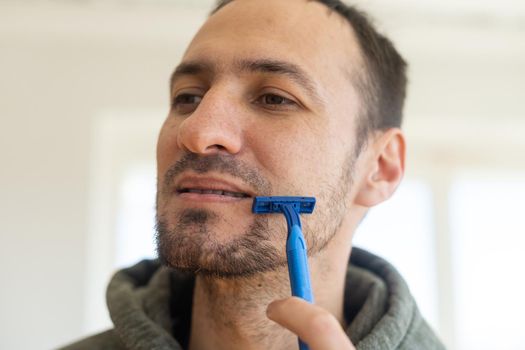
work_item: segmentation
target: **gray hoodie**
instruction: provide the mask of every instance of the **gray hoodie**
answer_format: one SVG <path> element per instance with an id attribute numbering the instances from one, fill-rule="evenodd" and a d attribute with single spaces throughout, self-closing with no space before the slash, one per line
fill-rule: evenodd
<path id="1" fill-rule="evenodd" d="M 145 260 L 132 267 L 117 272 L 110 282 L 107 292 L 107 303 L 114 328 L 62 348 L 64 350 L 130 349 L 137 350 L 148 350 L 187 349 L 191 320 L 191 310 L 194 282 L 194 277 L 174 271 L 162 266 L 155 260 Z M 353 247 L 347 274 L 345 294 L 345 317 L 349 325 L 346 332 L 358 350 L 389 349 L 444 349 L 444 347 L 422 317 L 406 284 L 394 267 L 384 260 L 361 249 Z"/>

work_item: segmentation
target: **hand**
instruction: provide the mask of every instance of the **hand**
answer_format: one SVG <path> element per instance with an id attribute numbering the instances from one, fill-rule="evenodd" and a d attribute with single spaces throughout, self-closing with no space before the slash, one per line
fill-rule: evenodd
<path id="1" fill-rule="evenodd" d="M 267 317 L 296 334 L 304 342 L 308 344 L 310 350 L 354 350 L 356 349 L 335 317 L 327 311 L 318 306 L 309 303 L 297 297 L 292 297 L 275 301 L 269 304 L 267 311 Z"/>

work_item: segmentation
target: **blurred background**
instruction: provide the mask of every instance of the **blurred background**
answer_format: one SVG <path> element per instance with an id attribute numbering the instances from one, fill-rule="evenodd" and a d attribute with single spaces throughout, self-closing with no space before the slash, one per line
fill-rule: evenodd
<path id="1" fill-rule="evenodd" d="M 0 1 L 0 349 L 50 349 L 110 326 L 104 299 L 105 285 L 115 269 L 154 255 L 153 232 L 155 181 L 155 139 L 168 109 L 168 78 L 187 44 L 212 7 L 212 0 L 70 0 Z M 409 147 L 406 180 L 392 199 L 372 210 L 358 232 L 354 243 L 389 259 L 405 277 L 425 316 L 451 350 L 490 349 L 525 349 L 524 215 L 525 205 L 525 1 L 513 0 L 364 0 L 354 2 L 370 12 L 381 30 L 391 37 L 410 64 L 410 86 L 405 116 Z"/>

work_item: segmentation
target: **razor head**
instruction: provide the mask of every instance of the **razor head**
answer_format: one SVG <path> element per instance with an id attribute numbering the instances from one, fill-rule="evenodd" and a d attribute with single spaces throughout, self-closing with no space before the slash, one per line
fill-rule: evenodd
<path id="1" fill-rule="evenodd" d="M 313 212 L 315 205 L 316 201 L 314 197 L 304 197 L 282 196 L 269 196 L 267 197 L 255 197 L 253 203 L 252 208 L 252 212 L 257 214 L 274 213 L 283 213 L 283 208 L 282 210 L 283 205 L 292 205 L 297 213 L 304 213 L 309 214 Z"/>

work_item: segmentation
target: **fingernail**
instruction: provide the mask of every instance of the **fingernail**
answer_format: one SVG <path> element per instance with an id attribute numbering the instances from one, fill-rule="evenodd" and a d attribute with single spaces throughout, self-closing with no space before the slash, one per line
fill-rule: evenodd
<path id="1" fill-rule="evenodd" d="M 274 302 L 270 303 L 267 307 L 266 312 L 267 317 L 271 318 L 271 314 L 272 316 L 274 309 L 274 305 L 273 307 Z"/>
<path id="2" fill-rule="evenodd" d="M 282 300 L 275 300 L 268 304 L 266 311 L 267 316 L 269 317 L 274 314 L 278 305 L 281 301 Z"/>

